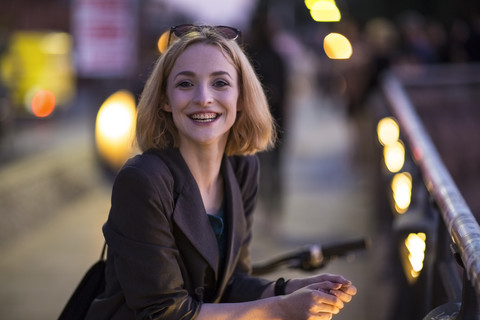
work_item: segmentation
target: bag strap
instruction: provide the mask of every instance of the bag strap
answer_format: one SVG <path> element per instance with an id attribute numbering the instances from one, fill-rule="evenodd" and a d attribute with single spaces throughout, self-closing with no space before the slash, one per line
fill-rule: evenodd
<path id="1" fill-rule="evenodd" d="M 102 249 L 100 259 L 101 261 L 105 261 L 106 259 L 106 249 L 107 245 L 106 241 L 105 241 Z"/>

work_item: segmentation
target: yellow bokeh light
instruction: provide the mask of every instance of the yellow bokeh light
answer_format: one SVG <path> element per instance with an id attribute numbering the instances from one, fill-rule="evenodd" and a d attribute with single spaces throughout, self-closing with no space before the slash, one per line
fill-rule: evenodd
<path id="1" fill-rule="evenodd" d="M 378 122 L 377 129 L 377 134 L 379 141 L 382 145 L 389 145 L 395 143 L 399 138 L 400 132 L 399 127 L 396 121 L 391 117 L 387 117 L 382 119 Z"/>
<path id="2" fill-rule="evenodd" d="M 60 32 L 56 33 L 51 32 L 45 35 L 41 41 L 40 45 L 43 51 L 47 54 L 61 55 L 65 55 L 70 53 L 72 49 L 72 41 L 71 36 L 67 33 Z"/>
<path id="3" fill-rule="evenodd" d="M 395 173 L 401 170 L 404 164 L 405 160 L 405 149 L 403 143 L 400 141 L 396 141 L 394 144 L 386 145 L 383 152 L 385 164 L 387 168 L 390 172 Z"/>
<path id="4" fill-rule="evenodd" d="M 348 39 L 344 36 L 340 34 L 336 33 L 331 33 L 325 37 L 324 42 L 324 48 L 325 52 L 330 59 L 349 59 L 352 54 L 352 47 Z"/>
<path id="5" fill-rule="evenodd" d="M 313 6 L 316 2 L 323 1 L 327 1 L 332 3 L 335 4 L 335 1 L 333 0 L 305 0 L 305 4 L 308 9 L 311 10 Z"/>
<path id="6" fill-rule="evenodd" d="M 305 6 L 310 10 L 315 2 L 319 0 L 305 0 Z"/>
<path id="7" fill-rule="evenodd" d="M 95 137 L 97 149 L 102 158 L 108 162 L 114 169 L 119 169 L 123 164 L 133 153 L 133 140 L 135 135 L 136 113 L 136 109 L 135 100 L 133 94 L 125 90 L 121 90 L 111 95 L 103 104 L 99 110 L 97 116 L 95 130 Z"/>
<path id="8" fill-rule="evenodd" d="M 318 22 L 337 22 L 341 20 L 341 15 L 339 10 L 335 3 L 329 1 L 323 0 L 315 1 L 312 5 L 311 10 L 310 8 L 310 13 L 313 19 Z"/>
<path id="9" fill-rule="evenodd" d="M 395 208 L 398 213 L 401 214 L 405 213 L 409 207 L 411 202 L 412 188 L 412 178 L 410 174 L 406 172 L 400 173 L 395 175 L 392 180 L 391 186 L 393 194 L 393 199 L 395 204 Z"/>
<path id="10" fill-rule="evenodd" d="M 408 251 L 408 259 L 411 266 L 411 270 L 410 274 L 415 278 L 419 276 L 420 272 L 423 268 L 423 263 L 425 258 L 426 242 L 426 233 L 410 233 L 405 240 L 404 244 Z"/>

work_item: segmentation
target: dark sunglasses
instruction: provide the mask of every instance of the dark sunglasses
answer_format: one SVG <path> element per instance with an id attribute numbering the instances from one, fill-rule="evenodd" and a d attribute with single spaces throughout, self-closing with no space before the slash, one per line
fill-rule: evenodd
<path id="1" fill-rule="evenodd" d="M 241 31 L 237 28 L 226 26 L 202 26 L 190 24 L 184 24 L 180 25 L 171 27 L 168 31 L 163 34 L 161 38 L 163 38 L 164 38 L 163 42 L 159 47 L 161 54 L 173 43 L 172 36 L 173 34 L 176 38 L 180 38 L 186 34 L 193 31 L 198 31 L 204 28 L 209 28 L 214 30 L 221 35 L 226 39 L 231 40 L 237 40 L 241 38 Z M 166 37 L 168 32 L 168 37 L 166 40 L 164 37 Z"/>

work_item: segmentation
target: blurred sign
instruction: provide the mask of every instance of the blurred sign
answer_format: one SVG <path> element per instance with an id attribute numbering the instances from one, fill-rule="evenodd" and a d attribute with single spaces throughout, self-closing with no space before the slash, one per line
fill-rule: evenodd
<path id="1" fill-rule="evenodd" d="M 134 71 L 137 61 L 137 4 L 135 0 L 75 0 L 72 5 L 73 29 L 75 48 L 75 61 L 78 74 L 83 77 L 104 78 L 114 78 L 127 77 Z"/>

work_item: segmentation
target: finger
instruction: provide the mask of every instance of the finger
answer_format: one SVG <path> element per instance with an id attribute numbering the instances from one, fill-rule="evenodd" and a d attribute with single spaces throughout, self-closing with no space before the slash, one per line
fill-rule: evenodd
<path id="1" fill-rule="evenodd" d="M 350 285 L 353 283 L 341 275 L 333 274 L 326 273 L 321 275 L 322 281 L 328 281 L 342 284 L 343 285 Z"/>
<path id="2" fill-rule="evenodd" d="M 316 315 L 324 313 L 333 314 L 337 314 L 340 312 L 341 308 L 328 304 L 323 303 L 319 303 L 311 307 L 309 311 L 311 314 Z"/>
<path id="3" fill-rule="evenodd" d="M 317 290 L 316 297 L 316 304 L 319 305 L 326 305 L 331 306 L 339 310 L 343 308 L 344 306 L 344 302 L 339 298 L 333 294 L 329 292 L 325 292 L 321 290 Z"/>
<path id="4" fill-rule="evenodd" d="M 353 285 L 349 285 L 351 286 L 341 286 L 343 287 L 339 289 L 343 291 L 347 294 L 352 295 L 350 296 L 356 295 L 357 291 L 357 288 Z"/>
<path id="5" fill-rule="evenodd" d="M 341 290 L 336 290 L 332 289 L 334 290 L 330 290 L 330 293 L 335 296 L 343 302 L 346 303 L 350 302 L 352 299 L 352 295 L 350 295 Z"/>
<path id="6" fill-rule="evenodd" d="M 311 289 L 313 289 L 324 292 L 328 294 L 332 290 L 340 290 L 342 289 L 342 285 L 338 283 L 327 281 L 323 282 L 321 282 L 313 285 L 312 287 L 311 285 Z"/>
<path id="7" fill-rule="evenodd" d="M 309 319 L 316 320 L 331 320 L 333 318 L 333 314 L 329 313 L 326 313 L 323 312 L 316 314 L 309 318 Z"/>

